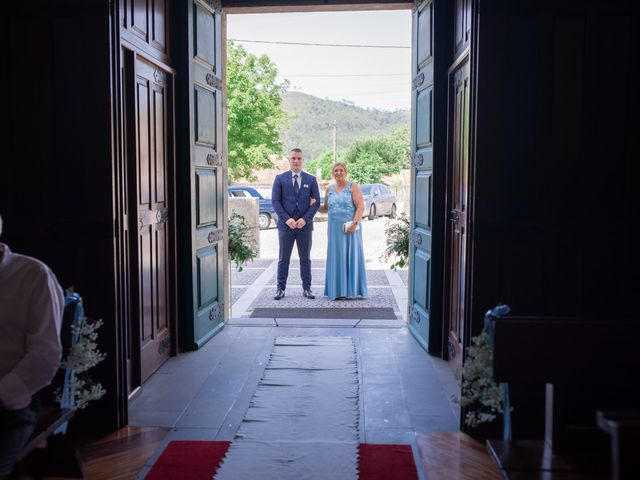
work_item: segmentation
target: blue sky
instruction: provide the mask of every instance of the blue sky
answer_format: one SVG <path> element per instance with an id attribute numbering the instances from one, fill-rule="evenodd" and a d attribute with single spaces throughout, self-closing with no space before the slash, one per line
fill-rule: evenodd
<path id="1" fill-rule="evenodd" d="M 323 98 L 352 101 L 359 106 L 387 110 L 406 109 L 410 108 L 411 49 L 407 48 L 358 48 L 237 42 L 245 47 L 251 53 L 268 55 L 278 68 L 280 76 L 290 80 L 290 91 L 298 91 Z M 397 46 L 408 47 L 411 43 L 411 10 L 342 12 L 227 15 L 227 35 L 229 39 L 251 40 L 256 41 Z"/>

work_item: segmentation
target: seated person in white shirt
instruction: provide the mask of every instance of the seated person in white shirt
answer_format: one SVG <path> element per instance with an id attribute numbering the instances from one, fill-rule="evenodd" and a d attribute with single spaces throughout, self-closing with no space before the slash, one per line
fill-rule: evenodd
<path id="1" fill-rule="evenodd" d="M 31 435 L 35 426 L 36 412 L 32 404 L 33 395 L 51 382 L 58 369 L 61 357 L 60 331 L 64 306 L 64 294 L 52 271 L 43 263 L 31 257 L 12 253 L 7 245 L 0 243 L 0 479 L 8 478 L 15 465 L 16 458 Z M 2 220 L 0 216 L 0 236 L 2 233 Z"/>

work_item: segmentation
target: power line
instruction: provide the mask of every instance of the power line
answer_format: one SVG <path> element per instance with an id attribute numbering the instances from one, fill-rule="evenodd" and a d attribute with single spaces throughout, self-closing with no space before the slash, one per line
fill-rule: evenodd
<path id="1" fill-rule="evenodd" d="M 331 47 L 365 48 L 378 48 L 401 49 L 410 49 L 410 46 L 388 45 L 373 45 L 351 44 L 338 44 L 318 43 L 296 42 L 273 41 L 259 40 L 233 39 L 228 39 L 235 42 L 250 43 L 273 44 L 287 45 L 308 46 Z"/>
<path id="2" fill-rule="evenodd" d="M 288 78 L 292 77 L 301 78 L 299 77 L 312 78 L 339 77 L 406 77 L 410 77 L 410 73 L 402 74 L 378 74 L 374 73 L 356 74 L 316 74 L 318 75 L 310 74 L 289 74 L 279 73 L 280 76 Z"/>

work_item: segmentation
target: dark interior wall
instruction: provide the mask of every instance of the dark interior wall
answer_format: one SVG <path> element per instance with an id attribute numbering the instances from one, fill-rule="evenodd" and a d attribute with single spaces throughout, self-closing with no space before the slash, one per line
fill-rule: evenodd
<path id="1" fill-rule="evenodd" d="M 640 171 L 637 148 L 640 104 L 637 85 L 640 63 L 638 5 L 631 2 L 560 1 L 556 2 L 514 2 L 483 0 L 479 6 L 479 37 L 476 68 L 477 90 L 477 122 L 473 251 L 472 319 L 474 334 L 481 328 L 483 313 L 499 301 L 510 304 L 513 314 L 595 317 L 640 317 L 640 306 L 636 299 L 639 269 L 637 207 L 640 200 Z"/>
<path id="2" fill-rule="evenodd" d="M 2 132 L 2 172 L 0 176 L 0 209 L 5 225 L 2 240 L 14 251 L 39 258 L 51 267 L 63 288 L 74 287 L 83 297 L 87 316 L 105 320 L 99 334 L 100 349 L 108 354 L 106 359 L 91 371 L 91 376 L 107 389 L 107 395 L 87 409 L 93 417 L 91 429 L 115 425 L 117 388 L 116 375 L 116 337 L 112 167 L 109 19 L 108 2 L 98 1 L 69 3 L 52 1 L 13 5 L 4 12 L 3 22 L 7 25 L 4 63 L 7 70 L 3 91 L 6 96 L 2 111 L 7 129 Z"/>

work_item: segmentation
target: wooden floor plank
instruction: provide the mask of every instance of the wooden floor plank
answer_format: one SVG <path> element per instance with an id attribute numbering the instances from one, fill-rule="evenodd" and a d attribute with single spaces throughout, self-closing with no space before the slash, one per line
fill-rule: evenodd
<path id="1" fill-rule="evenodd" d="M 127 427 L 91 443 L 80 449 L 86 480 L 133 480 L 146 464 L 148 460 L 162 443 L 170 428 L 151 428 Z M 425 480 L 497 480 L 501 478 L 498 470 L 484 446 L 464 433 L 454 432 L 418 433 L 416 439 L 419 455 L 419 468 L 423 469 Z M 69 479 L 50 478 L 46 480 L 67 480 Z"/>
<path id="2" fill-rule="evenodd" d="M 82 449 L 82 457 L 84 461 L 89 461 L 100 457 L 104 457 L 112 454 L 135 449 L 138 447 L 156 443 L 163 440 L 167 433 L 168 429 L 162 428 L 147 428 L 143 429 L 135 428 L 126 428 L 118 431 L 115 435 L 111 435 L 90 444 Z"/>
<path id="3" fill-rule="evenodd" d="M 484 445 L 462 432 L 436 432 L 432 433 L 419 433 L 415 436 L 420 457 L 419 462 L 423 469 L 425 480 L 499 480 L 501 476 L 496 466 L 490 457 Z"/>
<path id="4" fill-rule="evenodd" d="M 107 436 L 92 442 L 80 448 L 80 454 L 86 480 L 133 480 L 163 441 L 170 429 L 153 427 L 126 427 Z M 70 480 L 59 478 L 49 478 L 46 480 Z"/>

